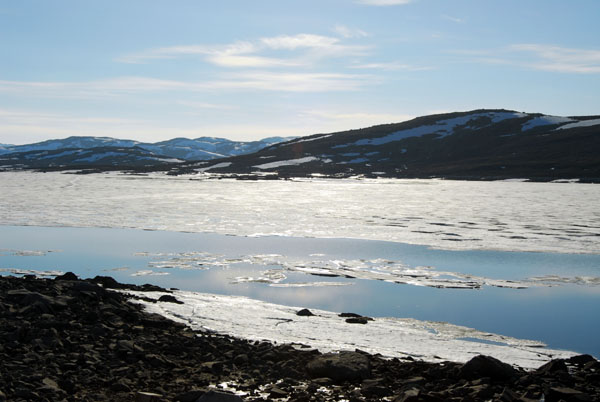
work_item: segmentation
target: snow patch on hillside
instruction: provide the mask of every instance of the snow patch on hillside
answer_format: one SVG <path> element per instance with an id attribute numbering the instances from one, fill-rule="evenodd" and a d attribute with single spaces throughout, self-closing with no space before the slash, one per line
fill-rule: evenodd
<path id="1" fill-rule="evenodd" d="M 516 112 L 489 112 L 487 113 L 476 113 L 439 121 L 432 125 L 425 125 L 392 133 L 383 137 L 368 139 L 362 139 L 353 143 L 334 146 L 333 148 L 341 148 L 351 146 L 378 145 L 382 145 L 393 142 L 412 137 L 420 137 L 426 135 L 434 134 L 441 138 L 453 134 L 456 128 L 462 126 L 466 126 L 474 120 L 484 117 L 490 118 L 493 125 L 504 120 L 524 117 L 527 115 Z"/>
<path id="2" fill-rule="evenodd" d="M 570 123 L 557 128 L 557 130 L 569 129 L 583 127 L 587 127 L 596 125 L 600 125 L 600 119 L 593 119 L 591 120 L 586 120 Z"/>
<path id="3" fill-rule="evenodd" d="M 544 116 L 534 117 L 522 125 L 522 131 L 526 131 L 537 127 L 549 125 L 561 124 L 570 122 L 574 121 L 571 118 L 558 116 L 552 116 L 546 115 Z"/>
<path id="4" fill-rule="evenodd" d="M 262 164 L 253 166 L 254 168 L 263 169 L 267 169 L 276 168 L 284 166 L 289 166 L 298 165 L 314 161 L 319 159 L 313 156 L 308 156 L 310 157 L 305 157 L 296 159 L 279 161 Z"/>

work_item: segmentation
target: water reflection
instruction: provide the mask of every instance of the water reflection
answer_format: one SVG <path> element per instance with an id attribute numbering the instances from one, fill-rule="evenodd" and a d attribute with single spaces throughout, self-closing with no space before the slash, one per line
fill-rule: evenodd
<path id="1" fill-rule="evenodd" d="M 1 243 L 0 268 L 72 271 L 81 276 L 110 275 L 123 282 L 142 284 L 147 283 L 187 290 L 229 295 L 239 295 L 279 304 L 374 316 L 384 316 L 446 322 L 519 338 L 539 340 L 554 348 L 563 348 L 600 356 L 600 344 L 596 338 L 600 327 L 600 287 L 564 282 L 557 286 L 533 286 L 527 289 L 514 289 L 483 286 L 479 289 L 442 289 L 357 278 L 313 276 L 298 270 L 282 269 L 282 261 L 373 261 L 380 259 L 395 261 L 409 267 L 430 266 L 436 271 L 460 273 L 504 280 L 524 280 L 531 277 L 553 275 L 570 278 L 599 276 L 600 255 L 591 255 L 430 250 L 426 247 L 364 240 L 288 238 L 251 238 L 206 234 L 194 234 L 115 229 L 20 227 L 0 226 Z M 180 258 L 181 253 L 202 258 L 204 266 L 198 266 L 194 258 L 177 267 L 157 266 L 156 261 L 170 261 L 167 257 Z M 239 277 L 260 278 L 269 270 L 282 272 L 286 276 L 278 281 L 240 281 Z M 272 285 L 303 283 L 307 282 L 341 284 L 346 286 L 277 287 Z M 142 271 L 169 275 L 133 276 Z M 49 253 L 37 253 L 45 250 L 63 250 Z"/>

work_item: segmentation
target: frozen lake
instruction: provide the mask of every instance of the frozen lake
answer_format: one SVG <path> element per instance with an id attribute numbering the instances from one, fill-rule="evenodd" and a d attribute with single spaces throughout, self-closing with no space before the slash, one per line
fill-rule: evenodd
<path id="1" fill-rule="evenodd" d="M 505 182 L 452 182 L 436 180 L 331 180 L 258 182 L 155 176 L 145 177 L 110 174 L 80 176 L 60 174 L 1 173 L 0 182 L 0 268 L 6 273 L 27 269 L 72 271 L 84 277 L 111 275 L 123 282 L 147 283 L 212 294 L 243 296 L 264 302 L 339 312 L 348 311 L 371 316 L 444 322 L 510 337 L 540 341 L 553 348 L 600 355 L 600 344 L 596 336 L 600 328 L 600 243 L 599 185 Z"/>

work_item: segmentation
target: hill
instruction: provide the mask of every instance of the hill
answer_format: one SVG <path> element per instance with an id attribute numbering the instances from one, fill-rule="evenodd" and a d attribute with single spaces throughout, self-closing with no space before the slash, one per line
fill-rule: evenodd
<path id="1" fill-rule="evenodd" d="M 362 129 L 303 137 L 264 148 L 256 153 L 206 162 L 182 164 L 172 171 L 173 174 L 192 173 L 230 174 L 263 177 L 305 177 L 310 176 L 347 177 L 351 176 L 413 178 L 439 177 L 461 179 L 492 179 L 527 178 L 536 180 L 579 179 L 586 181 L 600 181 L 600 116 L 562 117 L 524 113 L 506 110 L 475 110 L 471 111 L 424 116 L 403 123 L 380 125 Z"/>

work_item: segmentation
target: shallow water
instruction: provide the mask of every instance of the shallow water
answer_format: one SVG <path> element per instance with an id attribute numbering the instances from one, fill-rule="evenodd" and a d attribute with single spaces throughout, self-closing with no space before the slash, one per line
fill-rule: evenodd
<path id="1" fill-rule="evenodd" d="M 247 237 L 212 234 L 97 228 L 62 228 L 23 226 L 0 226 L 0 268 L 72 271 L 81 276 L 110 275 L 123 282 L 143 284 L 148 283 L 188 290 L 227 295 L 239 295 L 274 303 L 381 317 L 413 318 L 421 320 L 442 321 L 508 336 L 542 341 L 552 347 L 600 356 L 600 344 L 596 338 L 600 327 L 600 286 L 552 282 L 548 284 L 533 282 L 528 278 L 554 274 L 570 277 L 599 277 L 600 255 L 486 251 L 435 250 L 422 246 L 388 242 L 347 239 L 327 239 L 280 237 Z M 463 289 L 428 287 L 417 281 L 412 285 L 388 282 L 380 280 L 311 275 L 293 269 L 301 262 L 319 262 L 322 266 L 336 262 L 376 261 L 382 259 L 387 265 L 391 261 L 409 270 L 424 265 L 427 271 L 467 274 L 481 277 L 515 281 L 528 287 L 519 289 L 483 285 L 475 289 Z M 266 280 L 259 282 L 240 281 L 240 277 L 265 278 L 265 271 L 277 271 L 280 281 Z M 372 264 L 364 270 L 372 271 Z"/>

